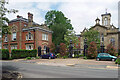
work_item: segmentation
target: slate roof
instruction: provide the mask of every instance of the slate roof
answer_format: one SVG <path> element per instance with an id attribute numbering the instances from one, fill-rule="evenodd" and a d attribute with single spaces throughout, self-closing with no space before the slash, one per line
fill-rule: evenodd
<path id="1" fill-rule="evenodd" d="M 14 22 L 21 21 L 19 20 L 24 21 L 28 23 L 28 19 L 21 17 L 22 18 L 17 18 L 10 21 L 9 22 L 9 23 Z M 39 24 L 33 21 L 33 25 L 36 24 L 34 25 L 39 25 Z"/>

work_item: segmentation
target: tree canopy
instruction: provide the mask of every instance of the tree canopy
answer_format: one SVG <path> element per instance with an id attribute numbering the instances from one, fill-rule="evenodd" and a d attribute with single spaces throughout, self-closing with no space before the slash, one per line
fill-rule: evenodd
<path id="1" fill-rule="evenodd" d="M 2 35 L 7 34 L 5 33 L 9 34 L 10 33 L 10 29 L 7 24 L 9 21 L 9 19 L 5 16 L 7 12 L 8 13 L 15 13 L 19 11 L 14 9 L 8 10 L 5 6 L 7 3 L 8 5 L 8 2 L 4 0 L 1 0 L 0 3 L 0 28 L 2 28 Z"/>
<path id="2" fill-rule="evenodd" d="M 89 30 L 87 31 L 82 35 L 87 38 L 87 43 L 89 47 L 89 44 L 93 41 L 97 43 L 97 46 L 99 49 L 100 45 L 100 35 L 98 31 L 94 30 Z"/>
<path id="3" fill-rule="evenodd" d="M 78 44 L 79 41 L 77 35 L 76 37 L 75 31 L 71 30 L 68 30 L 64 36 L 64 39 L 67 47 L 69 47 L 70 43 L 70 41 L 71 39 L 73 44 Z M 75 46 L 74 45 L 74 47 L 75 47 Z"/>
<path id="4" fill-rule="evenodd" d="M 64 15 L 61 11 L 51 10 L 52 11 L 48 11 L 45 16 L 45 23 L 53 32 L 53 33 L 52 37 L 53 35 L 52 39 L 55 45 L 59 45 L 60 43 L 64 43 L 65 42 L 64 39 L 64 35 L 66 34 L 67 30 L 72 30 L 73 28 L 70 20 L 64 16 Z"/>

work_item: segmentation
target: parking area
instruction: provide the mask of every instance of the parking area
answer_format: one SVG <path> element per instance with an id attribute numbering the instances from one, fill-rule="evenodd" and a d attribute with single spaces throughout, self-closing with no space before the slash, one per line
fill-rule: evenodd
<path id="1" fill-rule="evenodd" d="M 104 68 L 104 69 L 108 68 L 117 69 L 117 65 L 118 67 L 117 63 L 116 65 L 114 61 L 97 61 L 94 59 L 87 59 L 87 60 L 80 58 L 73 58 L 61 59 L 57 58 L 55 59 L 40 59 L 26 60 L 22 59 L 18 60 L 12 60 L 16 62 L 31 63 L 43 65 L 58 66 L 71 66 L 83 68 L 87 67 L 92 68 Z"/>

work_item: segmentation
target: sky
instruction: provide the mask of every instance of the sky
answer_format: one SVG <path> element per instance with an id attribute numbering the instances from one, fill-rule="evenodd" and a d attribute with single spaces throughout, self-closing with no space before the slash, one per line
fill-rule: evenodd
<path id="1" fill-rule="evenodd" d="M 71 20 L 71 23 L 76 33 L 76 34 L 80 34 L 81 31 L 86 27 L 86 28 L 90 28 L 90 27 L 95 25 L 95 19 L 98 17 L 101 21 L 101 14 L 105 14 L 106 12 L 106 8 L 108 13 L 111 13 L 111 24 L 112 24 L 117 27 L 118 27 L 118 4 L 119 0 L 33 0 L 8 0 L 9 4 L 5 6 L 9 9 L 15 9 L 19 11 L 18 13 L 14 14 L 13 13 L 5 15 L 10 19 L 10 20 L 15 19 L 17 15 L 23 16 L 24 18 L 28 18 L 28 17 L 27 13 L 29 12 L 33 14 L 34 23 L 35 22 L 41 24 L 43 24 L 45 20 L 45 15 L 48 11 L 53 10 L 57 10 L 62 11 L 65 16 L 66 17 Z M 100 24 L 102 23 L 100 20 Z"/>

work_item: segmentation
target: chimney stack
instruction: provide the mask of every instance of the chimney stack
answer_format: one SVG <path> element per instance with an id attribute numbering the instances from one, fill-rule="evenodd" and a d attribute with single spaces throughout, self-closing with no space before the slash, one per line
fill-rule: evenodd
<path id="1" fill-rule="evenodd" d="M 28 26 L 31 27 L 32 27 L 33 21 L 33 14 L 29 12 L 28 13 Z"/>
<path id="2" fill-rule="evenodd" d="M 21 16 L 17 15 L 17 18 L 24 18 Z"/>

